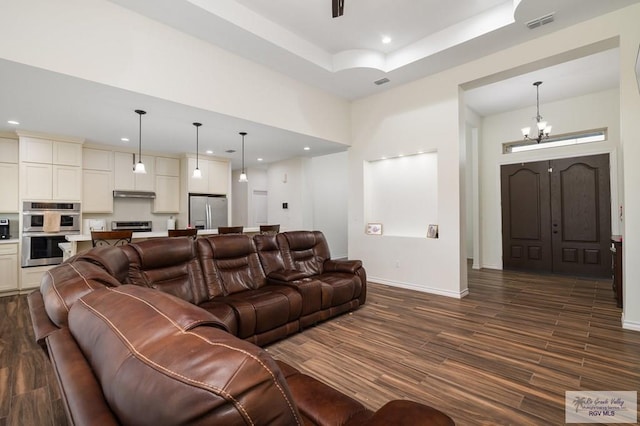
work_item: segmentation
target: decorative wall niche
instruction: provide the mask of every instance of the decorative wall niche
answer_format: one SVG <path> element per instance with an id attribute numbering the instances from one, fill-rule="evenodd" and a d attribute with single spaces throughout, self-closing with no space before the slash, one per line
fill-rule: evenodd
<path id="1" fill-rule="evenodd" d="M 396 236 L 425 238 L 429 224 L 438 223 L 438 172 L 437 168 L 438 158 L 437 152 L 432 152 L 364 162 L 365 196 L 365 223 L 381 223 L 384 227 L 384 236 Z"/>

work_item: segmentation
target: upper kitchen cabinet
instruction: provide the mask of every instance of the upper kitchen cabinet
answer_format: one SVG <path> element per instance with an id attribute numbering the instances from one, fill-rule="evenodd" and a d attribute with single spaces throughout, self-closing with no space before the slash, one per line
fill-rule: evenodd
<path id="1" fill-rule="evenodd" d="M 20 194 L 22 199 L 73 201 L 80 201 L 82 194 L 81 180 L 82 176 L 82 140 L 74 139 L 51 139 L 22 132 L 18 132 L 19 137 L 20 165 Z"/>
<path id="2" fill-rule="evenodd" d="M 18 140 L 0 138 L 0 180 L 3 186 L 3 193 L 0 199 L 0 213 L 15 212 L 19 212 L 19 180 L 18 157 Z"/>
<path id="3" fill-rule="evenodd" d="M 142 155 L 142 161 L 145 165 L 146 173 L 142 174 L 133 173 L 134 167 L 137 159 L 133 153 L 114 152 L 114 190 L 126 190 L 151 191 L 155 191 L 155 175 L 154 171 L 155 157 L 147 155 Z"/>
<path id="4" fill-rule="evenodd" d="M 186 173 L 187 185 L 187 189 L 189 193 L 198 193 L 222 195 L 227 195 L 229 191 L 229 187 L 230 165 L 228 161 L 209 158 L 205 159 L 199 158 L 199 167 L 202 177 L 200 178 L 193 178 L 192 173 L 196 166 L 196 158 L 187 157 L 184 161 Z"/>
<path id="5" fill-rule="evenodd" d="M 165 157 L 156 157 L 155 168 L 155 188 L 156 196 L 153 209 L 154 213 L 179 213 L 180 209 L 180 163 L 178 159 Z"/>
<path id="6" fill-rule="evenodd" d="M 113 213 L 113 191 L 114 187 L 113 172 L 113 152 L 105 150 L 89 148 L 83 148 L 83 173 L 82 180 L 83 190 L 82 207 L 83 213 Z"/>

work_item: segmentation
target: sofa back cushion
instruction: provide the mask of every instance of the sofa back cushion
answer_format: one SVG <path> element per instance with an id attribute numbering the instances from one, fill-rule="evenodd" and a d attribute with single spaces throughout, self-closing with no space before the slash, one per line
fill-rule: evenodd
<path id="1" fill-rule="evenodd" d="M 228 295 L 252 289 L 260 288 L 266 284 L 266 278 L 260 263 L 253 240 L 247 235 L 226 234 L 222 235 L 216 235 L 198 239 L 197 248 L 207 286 L 211 292 L 211 297 L 216 297 L 221 289 L 223 295 Z"/>
<path id="2" fill-rule="evenodd" d="M 323 265 L 326 260 L 330 259 L 330 254 L 327 242 L 322 232 L 318 231 L 291 231 L 278 234 L 277 238 L 284 260 L 286 269 L 293 269 L 301 271 L 310 276 L 321 274 L 323 271 Z"/>
<path id="3" fill-rule="evenodd" d="M 166 424 L 187 424 L 200 425 L 273 424 L 300 425 L 301 421 L 282 373 L 276 363 L 266 352 L 219 329 L 214 317 L 202 309 L 164 293 L 137 286 L 123 286 L 116 289 L 106 289 L 90 293 L 72 307 L 69 318 L 69 329 L 91 367 L 101 387 L 106 400 L 121 424 L 153 425 Z"/>
<path id="4" fill-rule="evenodd" d="M 266 276 L 275 271 L 281 271 L 286 270 L 284 260 L 277 241 L 277 234 L 258 234 L 253 237 L 257 252 L 263 269 Z"/>
<path id="5" fill-rule="evenodd" d="M 88 293 L 106 286 L 117 286 L 121 284 L 118 277 L 122 280 L 126 277 L 128 262 L 126 258 L 119 249 L 112 247 L 102 247 L 84 254 L 78 255 L 44 273 L 41 280 L 40 289 L 45 309 L 50 320 L 58 327 L 63 327 L 67 325 L 68 312 L 73 304 L 81 297 Z"/>
<path id="6" fill-rule="evenodd" d="M 173 295 L 194 304 L 198 304 L 208 300 L 208 294 L 204 282 L 199 262 L 196 256 L 193 239 L 188 237 L 175 237 L 173 238 L 157 238 L 129 244 L 121 248 L 129 260 L 129 270 L 127 282 L 135 285 L 154 288 Z"/>

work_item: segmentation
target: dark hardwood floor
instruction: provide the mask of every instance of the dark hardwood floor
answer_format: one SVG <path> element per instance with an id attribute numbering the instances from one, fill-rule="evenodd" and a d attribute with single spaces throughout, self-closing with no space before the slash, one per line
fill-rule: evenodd
<path id="1" fill-rule="evenodd" d="M 484 270 L 469 272 L 470 296 L 459 300 L 370 283 L 367 304 L 354 313 L 341 316 L 271 345 L 267 349 L 275 358 L 283 360 L 354 397 L 375 410 L 391 399 L 413 399 L 444 410 L 460 425 L 558 425 L 564 423 L 564 392 L 568 390 L 638 390 L 640 386 L 640 333 L 621 329 L 620 309 L 616 308 L 610 281 Z M 66 425 L 55 379 L 44 353 L 34 343 L 25 296 L 0 297 L 0 425 Z"/>

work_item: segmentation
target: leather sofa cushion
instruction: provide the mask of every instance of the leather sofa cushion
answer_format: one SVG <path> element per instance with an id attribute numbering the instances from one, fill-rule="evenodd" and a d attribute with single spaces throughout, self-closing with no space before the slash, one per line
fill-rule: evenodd
<path id="1" fill-rule="evenodd" d="M 127 283 L 154 288 L 173 295 L 194 304 L 198 304 L 208 300 L 208 292 L 204 283 L 200 265 L 198 261 L 192 239 L 188 237 L 176 237 L 169 240 L 164 238 L 152 239 L 126 245 L 122 247 L 122 251 L 129 260 L 129 271 Z"/>
<path id="2" fill-rule="evenodd" d="M 319 231 L 292 231 L 282 233 L 277 236 L 278 243 L 283 252 L 283 258 L 285 262 L 285 269 L 295 269 L 303 272 L 310 276 L 321 274 L 324 269 L 324 262 L 330 258 L 330 254 L 327 242 L 323 234 Z"/>
<path id="3" fill-rule="evenodd" d="M 54 272 L 50 271 L 45 272 L 41 280 L 40 288 L 46 312 L 51 321 L 58 327 L 66 327 L 68 322 L 68 313 L 73 304 L 84 295 L 98 289 L 108 286 L 120 286 L 118 281 L 97 264 L 75 260 L 64 263 L 56 267 Z"/>
<path id="4" fill-rule="evenodd" d="M 217 323 L 211 314 L 182 300 L 147 288 L 132 286 L 123 286 L 116 289 L 105 289 L 88 294 L 72 308 L 69 321 L 69 329 L 89 362 L 103 390 L 105 398 L 121 424 L 155 425 L 162 424 L 227 425 L 252 424 L 296 425 L 302 423 L 282 373 L 273 359 L 263 350 L 214 327 Z"/>
<path id="5" fill-rule="evenodd" d="M 80 262 L 82 261 L 92 263 L 104 269 L 107 273 L 115 278 L 119 282 L 124 282 L 127 276 L 129 265 L 128 259 L 118 247 L 108 246 L 101 246 L 79 254 L 74 257 L 70 262 Z"/>
<path id="6" fill-rule="evenodd" d="M 218 297 L 217 291 L 221 288 L 224 295 L 230 295 L 252 289 L 260 288 L 266 284 L 266 277 L 260 263 L 253 240 L 245 235 L 230 235 L 226 235 L 201 238 L 197 240 L 197 248 L 207 287 L 215 293 L 209 297 Z"/>
<path id="7" fill-rule="evenodd" d="M 302 297 L 294 288 L 285 286 L 269 285 L 259 289 L 251 290 L 221 298 L 219 300 L 233 307 L 237 317 L 238 329 L 237 336 L 244 339 L 279 327 L 295 321 L 300 317 L 302 309 Z"/>
<path id="8" fill-rule="evenodd" d="M 259 258 L 265 274 L 267 276 L 274 272 L 286 270 L 284 260 L 277 241 L 277 234 L 257 234 L 253 238 L 258 254 Z"/>

